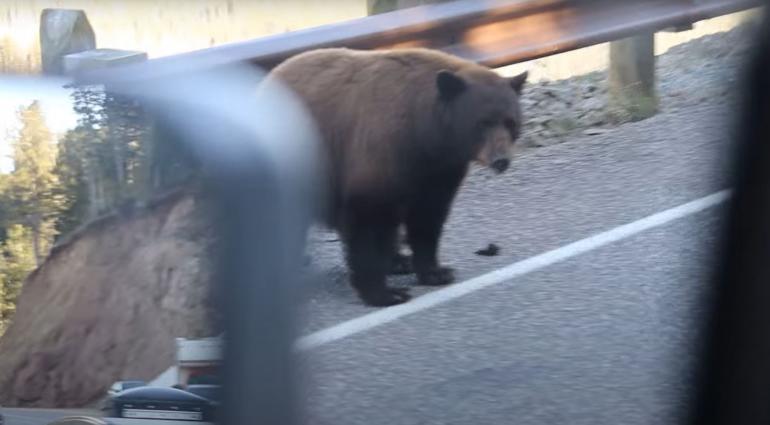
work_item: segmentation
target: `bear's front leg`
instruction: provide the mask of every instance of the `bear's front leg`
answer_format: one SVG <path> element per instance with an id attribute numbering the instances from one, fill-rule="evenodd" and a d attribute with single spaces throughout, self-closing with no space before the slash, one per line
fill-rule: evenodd
<path id="1" fill-rule="evenodd" d="M 438 258 L 439 243 L 444 224 L 451 208 L 451 204 L 464 174 L 456 173 L 441 176 L 433 180 L 422 193 L 417 196 L 410 206 L 407 216 L 407 224 L 408 240 L 413 252 L 413 265 L 418 278 L 418 284 L 429 286 L 440 286 L 454 282 L 454 269 L 440 265 Z"/>
<path id="2" fill-rule="evenodd" d="M 351 271 L 351 283 L 361 299 L 370 306 L 390 306 L 408 301 L 410 297 L 406 288 L 391 288 L 386 285 L 386 275 L 391 271 L 393 258 L 393 243 L 398 223 L 394 215 L 390 214 L 387 207 L 373 208 L 360 204 L 350 206 L 345 225 L 345 241 L 348 264 Z"/>
<path id="3" fill-rule="evenodd" d="M 420 218 L 415 217 L 411 222 L 410 231 L 410 244 L 414 253 L 413 256 L 413 266 L 418 278 L 418 284 L 426 286 L 440 286 L 449 284 L 454 281 L 454 273 L 453 269 L 449 267 L 441 266 L 438 260 L 438 249 L 440 236 L 443 225 L 443 221 L 436 218 L 424 216 Z"/>

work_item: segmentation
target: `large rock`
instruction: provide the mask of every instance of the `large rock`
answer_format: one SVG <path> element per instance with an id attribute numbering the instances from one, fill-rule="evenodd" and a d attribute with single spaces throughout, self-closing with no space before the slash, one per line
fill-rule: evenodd
<path id="1" fill-rule="evenodd" d="M 40 27 L 40 39 L 42 70 L 44 74 L 63 74 L 62 59 L 66 55 L 96 48 L 95 34 L 83 10 L 59 9 L 44 9 L 41 16 Z"/>
<path id="2" fill-rule="evenodd" d="M 175 362 L 175 337 L 195 338 L 214 335 L 210 321 L 208 243 L 211 239 L 209 226 L 201 219 L 199 202 L 191 194 L 178 193 L 130 215 L 106 217 L 86 227 L 71 240 L 58 247 L 37 271 L 32 273 L 25 283 L 14 320 L 0 341 L 0 406 L 82 407 L 101 397 L 112 382 L 121 379 L 151 380 Z"/>

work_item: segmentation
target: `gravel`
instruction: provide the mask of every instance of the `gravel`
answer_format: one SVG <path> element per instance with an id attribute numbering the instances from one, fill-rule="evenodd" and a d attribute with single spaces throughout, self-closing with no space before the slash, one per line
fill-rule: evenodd
<path id="1" fill-rule="evenodd" d="M 719 98 L 729 102 L 733 101 L 738 70 L 751 46 L 748 39 L 756 23 L 749 21 L 728 32 L 708 35 L 674 47 L 657 58 L 656 71 L 661 113 Z M 523 108 L 527 116 L 522 141 L 525 147 L 540 147 L 560 143 L 577 135 L 598 135 L 607 131 L 625 122 L 607 109 L 607 70 L 562 80 L 541 82 L 527 86 L 522 97 Z"/>

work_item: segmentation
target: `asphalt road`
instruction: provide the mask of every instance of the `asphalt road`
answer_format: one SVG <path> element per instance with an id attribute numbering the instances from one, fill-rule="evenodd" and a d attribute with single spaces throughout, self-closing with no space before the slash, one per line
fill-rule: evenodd
<path id="1" fill-rule="evenodd" d="M 303 354 L 308 380 L 308 424 L 532 424 L 555 423 L 588 424 L 622 424 L 672 423 L 687 394 L 699 318 L 724 204 L 717 205 L 603 246 L 390 321 L 379 312 L 350 336 L 312 344 Z M 729 162 L 726 106 L 700 105 L 624 126 L 601 136 L 578 138 L 567 143 L 525 152 L 508 175 L 494 178 L 482 170 L 475 172 L 462 190 L 450 220 L 442 249 L 442 258 L 458 270 L 459 281 L 466 280 L 726 189 Z M 346 285 L 339 247 L 325 233 L 317 238 L 316 266 L 320 271 L 321 285 L 308 302 L 306 332 L 350 331 L 339 323 L 375 311 L 360 305 Z M 473 252 L 493 241 L 502 248 L 500 257 L 479 257 Z M 398 284 L 409 284 L 412 278 L 402 278 Z M 426 290 L 414 288 L 415 296 Z"/>
<path id="2" fill-rule="evenodd" d="M 1 408 L 0 413 L 4 417 L 6 425 L 30 425 L 47 424 L 63 417 L 70 416 L 93 416 L 96 412 L 90 410 L 78 409 L 37 409 L 15 408 Z"/>
<path id="3" fill-rule="evenodd" d="M 495 177 L 483 169 L 474 170 L 460 192 L 446 228 L 441 249 L 442 261 L 457 270 L 458 280 L 463 280 L 709 194 L 726 187 L 726 170 L 728 165 L 726 107 L 711 104 L 684 109 L 659 115 L 644 121 L 625 125 L 600 136 L 577 138 L 567 143 L 524 151 L 505 175 Z M 312 251 L 318 276 L 310 287 L 306 321 L 307 330 L 317 330 L 372 311 L 360 303 L 347 285 L 347 275 L 340 247 L 335 234 L 319 232 L 313 239 Z M 479 257 L 474 252 L 493 242 L 502 248 L 498 257 Z M 391 279 L 398 284 L 411 284 L 413 277 Z M 414 296 L 426 292 L 425 288 L 414 288 Z"/>
<path id="4" fill-rule="evenodd" d="M 100 417 L 99 412 L 90 410 L 76 409 L 30 409 L 6 408 L 1 411 L 4 416 L 7 424 L 18 425 L 27 425 L 48 424 L 60 419 L 67 417 Z M 150 421 L 143 419 L 110 418 L 109 423 L 113 425 L 144 425 L 151 423 L 154 425 L 178 425 L 181 421 L 169 420 L 154 420 Z M 196 422 L 196 424 L 203 425 L 210 425 L 210 422 Z"/>
<path id="5" fill-rule="evenodd" d="M 720 204 L 556 261 L 548 262 L 508 280 L 504 275 L 482 289 L 472 290 L 386 322 L 384 312 L 350 334 L 311 344 L 302 353 L 303 368 L 307 371 L 307 422 L 313 424 L 532 424 L 555 423 L 588 424 L 670 424 L 688 388 L 687 379 L 700 312 L 722 209 Z M 728 107 L 713 101 L 672 111 L 596 136 L 579 137 L 562 144 L 524 151 L 507 174 L 496 177 L 476 169 L 463 187 L 449 221 L 442 246 L 442 260 L 457 269 L 458 282 L 470 279 L 703 197 L 727 188 Z M 339 330 L 341 323 L 381 310 L 363 307 L 349 287 L 340 247 L 333 234 L 315 233 L 312 245 L 314 279 L 309 283 L 303 330 L 306 335 Z M 45 424 L 65 411 L 4 409 L 8 425 Z M 491 242 L 502 247 L 499 257 L 480 257 L 473 253 Z M 395 284 L 411 285 L 413 277 L 394 278 Z M 413 288 L 415 297 L 428 293 L 425 288 Z"/>

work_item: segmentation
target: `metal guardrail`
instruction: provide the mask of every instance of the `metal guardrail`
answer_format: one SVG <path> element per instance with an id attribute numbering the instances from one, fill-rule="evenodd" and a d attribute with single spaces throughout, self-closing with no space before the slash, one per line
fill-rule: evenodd
<path id="1" fill-rule="evenodd" d="M 85 80 L 135 80 L 159 77 L 243 62 L 248 62 L 268 70 L 289 57 L 305 51 L 327 47 L 344 47 L 360 49 L 380 49 L 404 47 L 427 47 L 444 50 L 492 67 L 497 67 L 547 56 L 618 39 L 640 33 L 657 31 L 760 6 L 761 0 L 638 0 L 631 1 L 609 0 L 461 0 L 452 2 L 418 7 L 302 30 L 155 59 L 142 63 L 120 67 L 126 72 L 96 71 L 84 76 Z"/>

